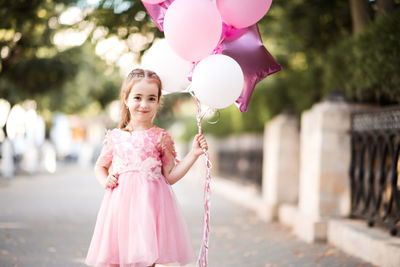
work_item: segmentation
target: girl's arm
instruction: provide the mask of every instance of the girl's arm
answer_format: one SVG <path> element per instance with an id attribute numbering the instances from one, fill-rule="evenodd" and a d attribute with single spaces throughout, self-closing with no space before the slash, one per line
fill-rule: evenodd
<path id="1" fill-rule="evenodd" d="M 172 185 L 181 179 L 185 175 L 195 162 L 202 153 L 203 155 L 203 149 L 208 149 L 207 143 L 203 135 L 199 134 L 195 136 L 193 141 L 192 148 L 188 154 L 186 155 L 184 159 L 177 164 L 175 164 L 175 158 L 174 151 L 170 149 L 163 149 L 163 155 L 165 159 L 163 162 L 163 174 L 171 185 Z M 168 139 L 164 142 L 173 142 L 167 138 Z M 173 143 L 171 143 L 166 146 L 173 146 Z"/>
<path id="2" fill-rule="evenodd" d="M 104 167 L 97 164 L 94 167 L 94 171 L 96 179 L 100 184 L 101 186 L 105 188 L 105 183 L 108 176 L 108 169 Z"/>
<path id="3" fill-rule="evenodd" d="M 108 131 L 105 138 L 101 152 L 96 162 L 94 169 L 95 176 L 97 181 L 99 182 L 102 187 L 106 188 L 110 187 L 111 188 L 115 187 L 117 184 L 117 179 L 114 175 L 110 175 L 108 170 L 111 165 L 113 156 L 113 144 L 111 136 L 111 131 Z"/>
<path id="4" fill-rule="evenodd" d="M 108 168 L 107 168 L 96 163 L 94 169 L 94 171 L 96 179 L 100 184 L 103 188 L 112 188 L 116 186 L 117 186 L 117 178 L 113 175 L 109 175 Z"/>

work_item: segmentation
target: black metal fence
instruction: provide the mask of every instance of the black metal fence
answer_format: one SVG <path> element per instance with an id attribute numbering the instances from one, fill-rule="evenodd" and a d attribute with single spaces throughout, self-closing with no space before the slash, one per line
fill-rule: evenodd
<path id="1" fill-rule="evenodd" d="M 262 151 L 248 150 L 250 151 L 220 151 L 218 154 L 218 158 L 219 163 L 218 168 L 218 172 L 222 174 L 226 177 L 230 177 L 234 179 L 240 179 L 247 182 L 257 185 L 261 188 L 262 178 Z"/>
<path id="2" fill-rule="evenodd" d="M 356 218 L 364 218 L 370 227 L 376 224 L 389 228 L 391 235 L 396 235 L 400 229 L 400 180 L 398 176 L 400 165 L 399 159 L 400 145 L 400 107 L 373 111 L 369 112 L 361 112 L 352 114 L 351 137 L 351 161 L 350 172 L 351 194 L 351 217 Z"/>
<path id="3" fill-rule="evenodd" d="M 250 183 L 256 185 L 261 189 L 262 179 L 263 149 L 262 136 L 244 136 L 232 138 L 224 142 L 220 140 L 217 154 L 218 168 L 217 170 L 219 174 L 227 178 L 239 180 L 246 183 Z"/>

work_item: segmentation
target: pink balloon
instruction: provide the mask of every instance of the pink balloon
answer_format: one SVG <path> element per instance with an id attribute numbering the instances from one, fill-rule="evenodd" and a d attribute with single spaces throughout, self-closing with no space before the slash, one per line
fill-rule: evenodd
<path id="1" fill-rule="evenodd" d="M 165 14 L 164 23 L 164 29 L 165 37 L 173 50 L 180 56 L 186 60 L 194 62 L 206 57 L 211 53 L 218 43 L 222 32 L 222 22 L 221 17 L 215 5 L 210 0 L 175 0 L 169 7 Z"/>
<path id="2" fill-rule="evenodd" d="M 221 15 L 223 21 L 228 25 L 233 26 L 236 28 L 244 28 L 252 25 L 259 21 L 267 12 L 271 6 L 272 0 L 216 0 L 217 7 Z"/>
<path id="3" fill-rule="evenodd" d="M 149 4 L 157 4 L 162 2 L 166 0 L 143 0 L 141 1 Z"/>

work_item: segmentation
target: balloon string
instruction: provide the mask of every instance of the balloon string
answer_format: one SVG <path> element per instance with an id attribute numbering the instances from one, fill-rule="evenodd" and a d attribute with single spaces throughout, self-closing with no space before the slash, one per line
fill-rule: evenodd
<path id="1" fill-rule="evenodd" d="M 207 113 L 211 111 L 212 112 L 215 114 L 217 114 L 217 117 L 215 121 L 211 121 L 208 118 L 206 122 L 209 124 L 215 124 L 219 122 L 221 115 L 220 110 L 215 108 L 209 107 L 208 109 L 203 115 L 200 115 L 200 122 L 207 114 Z M 188 92 L 189 92 L 195 100 L 197 105 L 198 111 L 199 112 L 197 115 L 198 117 L 201 113 L 201 104 L 199 100 L 191 89 L 191 84 L 183 91 Z M 198 127 L 200 131 L 202 130 L 201 126 L 202 125 L 198 123 Z M 197 121 L 199 121 L 199 120 L 197 117 Z"/>
<path id="2" fill-rule="evenodd" d="M 202 242 L 199 253 L 198 260 L 198 267 L 207 267 L 208 263 L 209 234 L 210 232 L 210 196 L 211 192 L 210 189 L 210 185 L 211 177 L 210 170 L 212 166 L 211 161 L 209 157 L 208 151 L 204 149 L 203 151 L 206 158 L 206 164 L 207 170 L 205 184 L 203 199 L 204 204 L 203 225 L 203 231 Z M 201 105 L 199 100 L 192 91 L 189 91 L 195 100 L 197 105 L 197 121 L 198 131 L 201 135 L 202 131 L 201 122 L 203 116 L 201 114 Z"/>

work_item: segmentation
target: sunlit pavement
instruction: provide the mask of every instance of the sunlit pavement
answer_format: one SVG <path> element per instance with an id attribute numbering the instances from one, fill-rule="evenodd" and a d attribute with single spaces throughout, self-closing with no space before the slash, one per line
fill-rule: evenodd
<path id="1" fill-rule="evenodd" d="M 90 168 L 83 168 L 71 165 L 61 167 L 55 175 L 45 174 L 21 175 L 11 180 L 0 179 L 0 266 L 82 266 L 92 233 L 103 190 L 97 183 Z M 264 223 L 253 212 L 228 201 L 216 194 L 211 195 L 211 230 L 209 254 L 209 267 L 224 266 L 373 266 L 346 254 L 335 248 L 325 244 L 316 244 L 310 245 L 302 242 L 292 235 L 288 229 L 276 223 Z M 187 220 L 195 249 L 197 254 L 201 240 L 203 206 L 202 202 L 203 190 L 201 185 L 190 181 L 191 176 L 187 176 L 173 187 Z"/>

